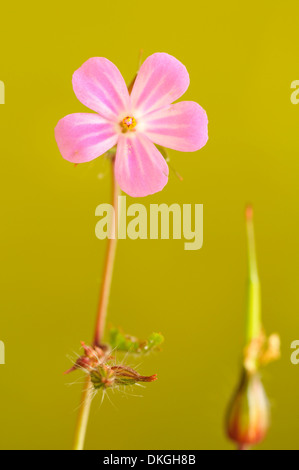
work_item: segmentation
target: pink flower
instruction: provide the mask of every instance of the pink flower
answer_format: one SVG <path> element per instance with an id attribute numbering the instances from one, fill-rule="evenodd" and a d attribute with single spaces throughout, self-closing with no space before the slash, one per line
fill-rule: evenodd
<path id="1" fill-rule="evenodd" d="M 171 104 L 185 93 L 189 85 L 189 75 L 184 65 L 172 56 L 165 53 L 155 53 L 146 59 L 139 71 L 130 95 L 123 77 L 116 66 L 106 58 L 98 57 L 87 60 L 73 75 L 73 89 L 78 99 L 85 105 L 97 113 L 82 113 L 70 114 L 59 121 L 55 129 L 55 135 L 58 146 L 63 158 L 74 163 L 88 162 L 103 154 L 116 145 L 115 177 L 122 190 L 131 196 L 140 197 L 155 193 L 163 189 L 168 180 L 168 166 L 164 158 L 154 144 L 180 151 L 187 152 L 199 150 L 206 144 L 208 137 L 206 112 L 195 102 L 187 101 Z"/>

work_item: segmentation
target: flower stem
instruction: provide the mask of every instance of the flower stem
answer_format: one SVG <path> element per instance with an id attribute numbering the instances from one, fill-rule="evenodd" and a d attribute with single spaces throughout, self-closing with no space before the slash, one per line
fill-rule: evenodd
<path id="1" fill-rule="evenodd" d="M 77 420 L 75 431 L 74 440 L 73 450 L 83 450 L 84 446 L 85 439 L 88 421 L 91 403 L 91 382 L 90 377 L 91 376 L 87 375 L 81 397 L 81 400 Z"/>
<path id="2" fill-rule="evenodd" d="M 248 239 L 248 282 L 247 315 L 246 338 L 247 344 L 260 336 L 262 327 L 261 320 L 261 292 L 260 283 L 257 266 L 253 219 L 253 210 L 251 206 L 247 206 L 246 211 L 247 239 Z"/>
<path id="3" fill-rule="evenodd" d="M 111 222 L 111 233 L 108 242 L 103 277 L 97 313 L 95 328 L 94 338 L 93 342 L 94 346 L 100 346 L 105 327 L 106 318 L 112 280 L 112 279 L 118 236 L 118 196 L 120 195 L 121 191 L 114 177 L 114 162 L 112 165 L 112 193 L 114 212 L 114 216 Z"/>
<path id="4" fill-rule="evenodd" d="M 120 189 L 114 177 L 114 160 L 112 160 L 111 170 L 112 176 L 112 196 L 114 211 L 114 217 L 112 217 L 108 241 L 102 282 L 96 318 L 95 329 L 93 343 L 94 346 L 100 346 L 104 332 L 112 280 L 113 271 L 117 244 L 118 222 L 118 197 L 120 194 Z M 78 416 L 75 431 L 73 450 L 83 450 L 85 439 L 89 415 L 92 397 L 92 386 L 89 374 L 86 379 L 82 393 Z"/>

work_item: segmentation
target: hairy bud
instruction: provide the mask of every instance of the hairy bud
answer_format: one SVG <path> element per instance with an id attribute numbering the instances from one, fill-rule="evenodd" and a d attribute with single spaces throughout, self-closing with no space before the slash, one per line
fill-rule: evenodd
<path id="1" fill-rule="evenodd" d="M 98 346 L 91 347 L 82 342 L 81 344 L 84 350 L 84 355 L 80 356 L 72 368 L 64 373 L 67 374 L 78 369 L 83 370 L 90 375 L 91 381 L 95 389 L 105 389 L 113 387 L 132 385 L 141 382 L 152 382 L 157 379 L 157 375 L 147 376 L 143 376 L 133 369 L 122 364 L 119 365 L 115 364 L 114 358 L 110 354 L 109 349 L 105 346 L 98 347 Z"/>

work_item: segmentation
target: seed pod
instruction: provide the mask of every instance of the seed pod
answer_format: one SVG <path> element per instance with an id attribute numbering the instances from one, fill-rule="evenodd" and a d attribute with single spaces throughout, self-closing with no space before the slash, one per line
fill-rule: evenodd
<path id="1" fill-rule="evenodd" d="M 232 400 L 228 410 L 226 427 L 229 438 L 238 444 L 239 449 L 247 448 L 257 444 L 264 440 L 269 427 L 270 417 L 270 412 L 268 400 L 258 372 L 251 374 L 244 370 L 242 373 L 241 382 Z"/>

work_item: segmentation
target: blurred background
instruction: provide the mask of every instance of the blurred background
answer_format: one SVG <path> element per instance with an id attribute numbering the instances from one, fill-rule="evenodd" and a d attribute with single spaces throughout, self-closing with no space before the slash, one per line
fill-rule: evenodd
<path id="1" fill-rule="evenodd" d="M 6 345 L 6 365 L 0 366 L 0 449 L 67 449 L 71 447 L 81 388 L 79 374 L 65 377 L 62 372 L 71 366 L 69 357 L 80 352 L 80 340 L 91 341 L 106 243 L 95 238 L 95 207 L 110 199 L 109 164 L 101 159 L 75 167 L 61 158 L 54 139 L 54 128 L 59 119 L 70 113 L 87 111 L 73 93 L 71 82 L 73 72 L 89 57 L 104 56 L 116 64 L 128 83 L 137 71 L 139 49 L 144 48 L 144 58 L 155 52 L 168 52 L 183 62 L 190 74 L 191 84 L 183 99 L 198 101 L 208 112 L 210 141 L 202 151 L 188 154 L 170 151 L 171 164 L 184 178 L 182 183 L 172 174 L 164 191 L 137 203 L 204 203 L 204 247 L 198 251 L 184 251 L 183 240 L 127 240 L 119 242 L 108 322 L 142 338 L 154 331 L 161 331 L 165 337 L 163 352 L 143 359 L 140 369 L 145 374 L 157 373 L 160 379 L 142 391 L 143 398 L 114 394 L 100 406 L 100 396 L 94 399 L 86 444 L 87 449 L 232 449 L 222 426 L 228 401 L 238 381 L 245 326 L 246 244 L 244 208 L 247 201 L 254 204 L 257 248 L 262 291 L 264 325 L 268 333 L 279 332 L 282 340 L 282 359 L 265 370 L 263 377 L 272 408 L 272 425 L 266 441 L 258 448 L 271 449 L 298 449 L 299 417 L 298 395 L 299 367 L 290 363 L 290 342 L 299 339 L 299 255 L 298 242 L 299 106 L 291 103 L 291 82 L 299 79 L 298 2 L 251 1 L 249 5 L 231 0 L 224 3 L 195 1 L 184 3 L 153 0 L 148 3 L 115 1 L 63 2 L 54 0 L 47 4 L 29 1 L 15 7 L 7 2 L 1 5 L 1 55 L 0 78 L 6 85 L 6 104 L 0 107 L 1 203 L 1 255 L 0 338 Z M 68 385 L 78 378 L 79 384 Z"/>

